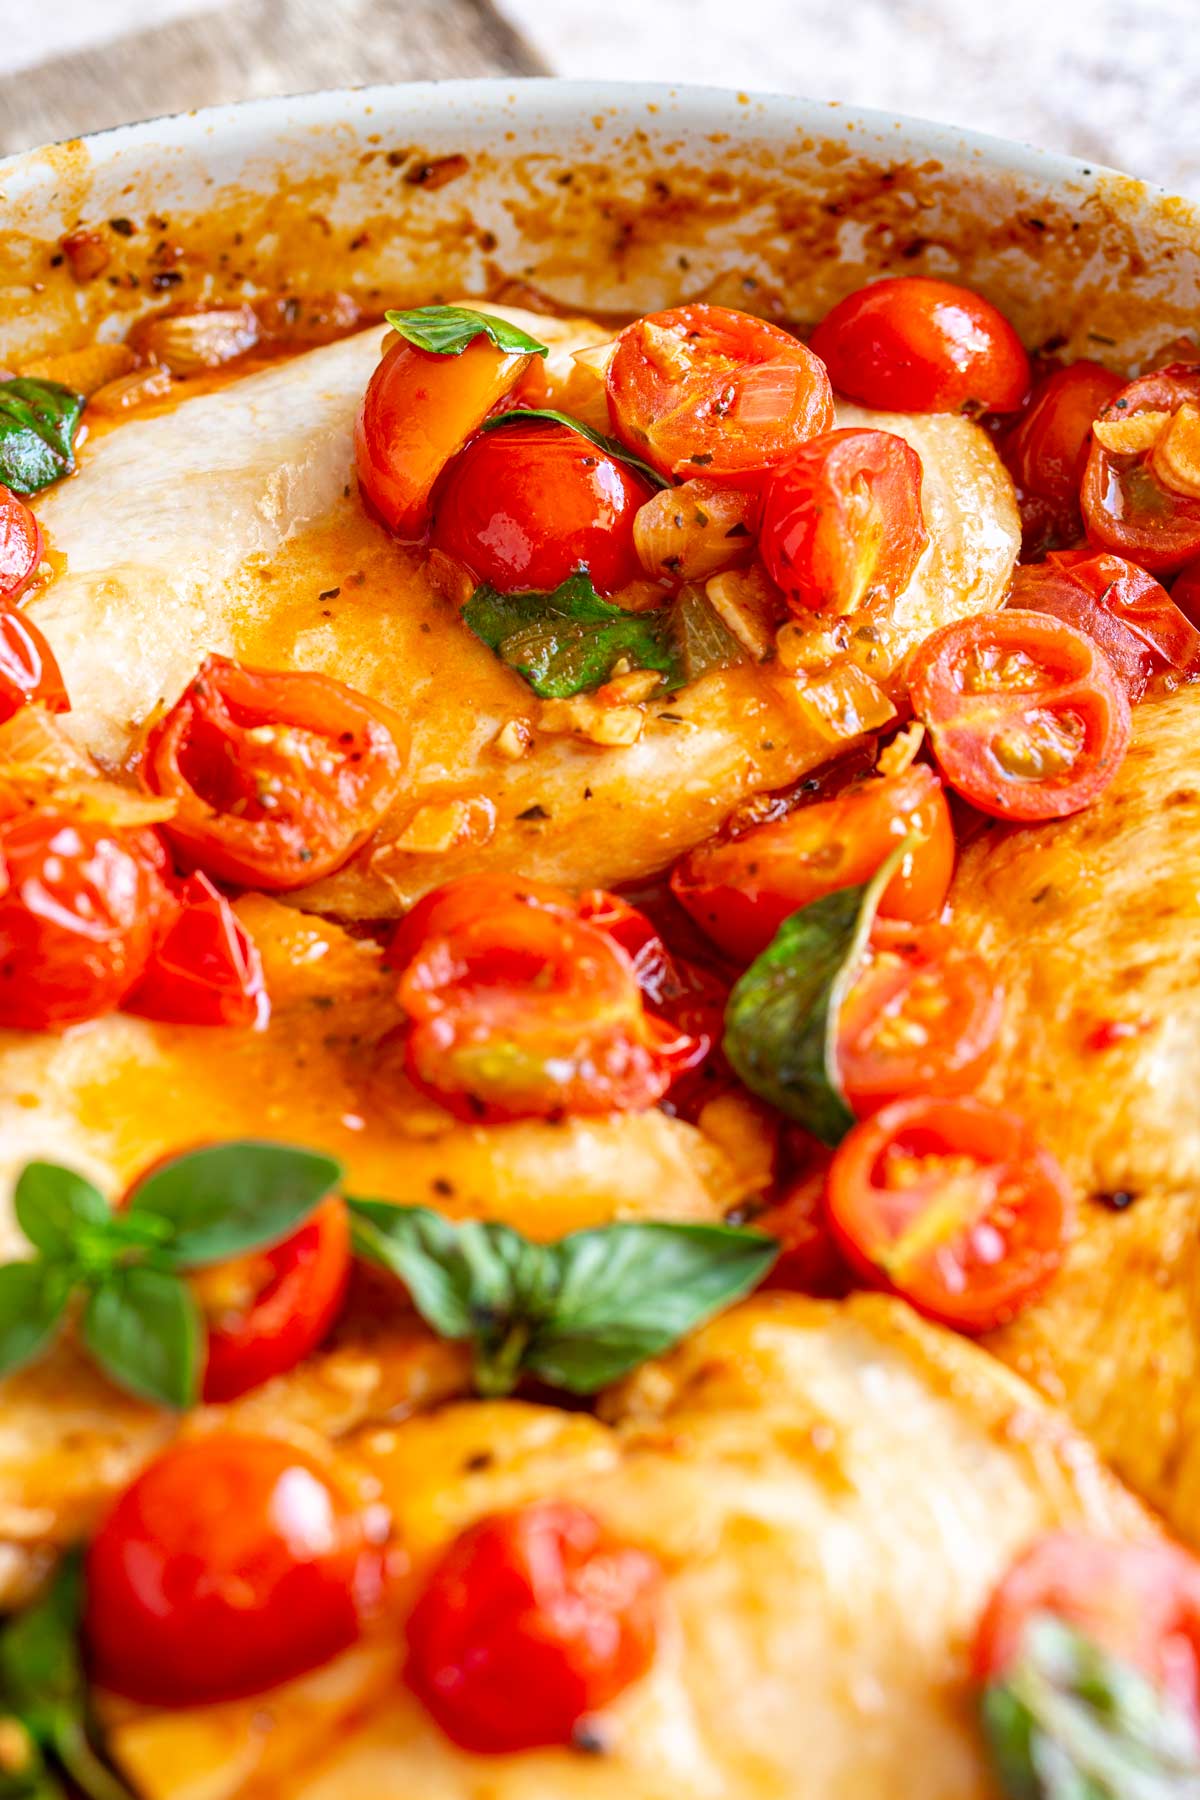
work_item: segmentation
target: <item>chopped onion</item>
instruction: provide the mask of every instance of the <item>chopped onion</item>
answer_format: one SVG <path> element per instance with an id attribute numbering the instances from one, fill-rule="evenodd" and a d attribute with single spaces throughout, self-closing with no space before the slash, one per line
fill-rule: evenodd
<path id="1" fill-rule="evenodd" d="M 757 503 L 754 496 L 698 477 L 674 487 L 662 489 L 640 507 L 634 519 L 634 540 L 639 558 L 648 576 L 700 581 L 747 559 L 754 550 Z"/>

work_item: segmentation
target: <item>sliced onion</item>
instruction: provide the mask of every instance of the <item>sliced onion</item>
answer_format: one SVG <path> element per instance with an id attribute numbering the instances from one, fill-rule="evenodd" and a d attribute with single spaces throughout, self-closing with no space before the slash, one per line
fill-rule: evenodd
<path id="1" fill-rule="evenodd" d="M 641 564 L 650 577 L 667 577 L 684 581 L 701 580 L 747 560 L 754 550 L 757 503 L 754 495 L 723 486 L 703 478 L 693 478 L 678 486 L 660 490 L 638 510 L 634 522 L 634 541 Z"/>

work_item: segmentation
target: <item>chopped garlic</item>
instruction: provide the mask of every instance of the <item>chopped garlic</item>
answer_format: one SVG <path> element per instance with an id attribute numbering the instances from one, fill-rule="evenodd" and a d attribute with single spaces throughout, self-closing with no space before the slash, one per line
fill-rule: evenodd
<path id="1" fill-rule="evenodd" d="M 768 661 L 775 652 L 775 628 L 780 605 L 780 594 L 758 564 L 745 569 L 728 571 L 711 577 L 705 584 L 705 597 L 720 620 L 758 663 Z"/>
<path id="2" fill-rule="evenodd" d="M 494 741 L 494 747 L 497 753 L 506 760 L 515 762 L 521 760 L 531 751 L 534 741 L 534 734 L 529 721 L 522 717 L 514 716 L 505 722 Z"/>
<path id="3" fill-rule="evenodd" d="M 626 747 L 638 742 L 644 726 L 644 714 L 639 706 L 629 705 L 603 706 L 592 696 L 579 695 L 568 699 L 546 701 L 542 706 L 538 720 L 539 728 L 551 735 L 573 735 L 585 741 L 604 747 Z"/>

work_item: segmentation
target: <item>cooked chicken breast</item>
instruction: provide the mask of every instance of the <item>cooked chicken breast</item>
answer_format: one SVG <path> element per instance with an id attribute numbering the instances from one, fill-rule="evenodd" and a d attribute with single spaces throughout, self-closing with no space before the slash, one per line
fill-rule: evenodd
<path id="1" fill-rule="evenodd" d="M 1014 1554 L 1042 1529 L 1075 1522 L 1108 1536 L 1149 1530 L 1143 1514 L 1066 1425 L 998 1364 L 962 1340 L 924 1325 L 901 1305 L 873 1296 L 834 1305 L 779 1296 L 749 1303 L 706 1328 L 609 1398 L 599 1419 L 513 1402 L 465 1403 L 358 1436 L 343 1452 L 374 1480 L 413 1559 L 414 1582 L 449 1538 L 478 1516 L 544 1495 L 574 1499 L 662 1559 L 669 1591 L 659 1652 L 653 1671 L 597 1720 L 595 1752 L 552 1751 L 481 1761 L 454 1749 L 401 1684 L 401 1623 L 323 1671 L 248 1702 L 166 1714 L 106 1706 L 114 1756 L 145 1800 L 556 1800 L 785 1800 L 993 1800 L 967 1684 L 967 1647 L 984 1600 Z"/>

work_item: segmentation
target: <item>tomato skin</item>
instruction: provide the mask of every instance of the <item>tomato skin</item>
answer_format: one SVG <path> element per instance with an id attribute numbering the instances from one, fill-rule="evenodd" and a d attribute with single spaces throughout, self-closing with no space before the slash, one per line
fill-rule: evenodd
<path id="1" fill-rule="evenodd" d="M 351 1264 L 349 1216 L 343 1200 L 333 1195 L 323 1202 L 297 1232 L 259 1257 L 270 1277 L 246 1310 L 209 1322 L 202 1398 L 207 1405 L 227 1402 L 298 1365 L 327 1338 L 342 1311 L 349 1283 Z"/>
<path id="2" fill-rule="evenodd" d="M 1101 647 L 1124 685 L 1131 703 L 1137 703 L 1154 671 L 1168 669 L 1185 675 L 1200 672 L 1200 634 L 1157 580 L 1139 566 L 1109 552 L 1087 549 L 1052 553 L 1042 562 L 1017 567 L 1008 602 L 1017 609 L 1044 611 L 1086 633 Z"/>
<path id="3" fill-rule="evenodd" d="M 591 1513 L 570 1502 L 546 1500 L 478 1521 L 453 1541 L 434 1567 L 407 1623 L 407 1680 L 443 1732 L 462 1749 L 482 1756 L 569 1745 L 582 1718 L 606 1706 L 650 1668 L 657 1644 L 662 1572 L 646 1552 L 611 1539 Z"/>
<path id="4" fill-rule="evenodd" d="M 0 723 L 6 722 L 25 705 L 36 702 L 53 713 L 70 711 L 69 696 L 55 656 L 40 629 L 25 613 L 0 603 Z"/>
<path id="5" fill-rule="evenodd" d="M 780 1255 L 762 1284 L 764 1289 L 797 1292 L 824 1298 L 840 1298 L 849 1292 L 854 1282 L 830 1231 L 825 1214 L 824 1198 L 830 1155 L 822 1148 L 812 1165 L 790 1183 L 778 1201 L 752 1220 L 753 1228 L 779 1238 L 782 1247 Z"/>
<path id="6" fill-rule="evenodd" d="M 0 823 L 0 1027 L 39 1031 L 63 1029 L 117 1008 L 142 976 L 150 957 L 166 895 L 158 870 L 158 848 L 150 833 L 115 830 L 94 822 L 68 819 L 45 812 L 31 812 Z"/>
<path id="7" fill-rule="evenodd" d="M 1055 1159 L 1040 1147 L 1020 1118 L 972 1099 L 924 1096 L 897 1100 L 851 1130 L 834 1155 L 826 1191 L 827 1218 L 842 1255 L 869 1283 L 903 1297 L 927 1317 L 966 1333 L 981 1334 L 1007 1322 L 1044 1289 L 1059 1267 L 1074 1219 L 1070 1186 Z M 961 1196 L 961 1218 L 930 1242 L 916 1241 L 935 1208 L 956 1192 Z M 961 1161 L 975 1165 L 973 1174 L 962 1171 Z"/>
<path id="8" fill-rule="evenodd" d="M 194 874 L 179 884 L 172 913 L 153 950 L 144 975 L 125 1003 L 125 1009 L 148 1018 L 174 1023 L 226 1026 L 245 1029 L 265 1027 L 271 1013 L 259 952 L 228 901 L 204 874 Z"/>
<path id="9" fill-rule="evenodd" d="M 1080 490 L 1090 447 L 1093 421 L 1122 388 L 1123 378 L 1094 362 L 1080 359 L 1037 380 L 1025 411 L 997 445 L 1016 486 L 1024 528 L 1027 554 L 1081 536 Z"/>
<path id="10" fill-rule="evenodd" d="M 552 591 L 582 566 L 586 568 L 597 592 L 605 596 L 643 577 L 634 542 L 633 521 L 638 509 L 654 492 L 649 483 L 567 426 L 533 420 L 478 434 L 451 463 L 437 492 L 431 537 L 432 545 L 468 568 L 478 582 L 486 582 L 501 591 Z"/>
<path id="11" fill-rule="evenodd" d="M 1170 594 L 1173 603 L 1183 614 L 1190 624 L 1200 627 L 1200 558 L 1193 562 L 1186 564 L 1171 583 Z"/>
<path id="12" fill-rule="evenodd" d="M 715 838 L 686 854 L 671 873 L 671 889 L 696 922 L 730 956 L 744 965 L 760 954 L 790 913 L 832 892 L 869 881 L 890 851 L 911 831 L 921 840 L 903 861 L 885 891 L 880 908 L 891 917 L 914 922 L 934 916 L 944 903 L 954 865 L 954 832 L 941 783 L 929 766 L 917 762 L 899 775 L 856 782 L 832 799 L 819 800 L 733 838 Z"/>
<path id="13" fill-rule="evenodd" d="M 682 479 L 701 474 L 711 479 L 751 485 L 810 438 L 832 428 L 835 416 L 827 373 L 812 352 L 790 334 L 754 316 L 703 303 L 691 303 L 638 319 L 621 331 L 606 378 L 610 422 L 617 437 L 665 477 Z"/>
<path id="14" fill-rule="evenodd" d="M 768 571 L 794 612 L 844 615 L 872 602 L 890 602 L 907 586 L 928 540 L 921 507 L 922 465 L 919 455 L 904 439 L 885 431 L 851 428 L 832 431 L 810 440 L 768 479 L 764 495 L 759 548 Z"/>
<path id="15" fill-rule="evenodd" d="M 30 508 L 6 487 L 0 484 L 0 600 L 12 602 L 22 592 L 37 571 L 44 554 L 43 538 L 37 518 Z"/>
<path id="16" fill-rule="evenodd" d="M 1172 574 L 1200 553 L 1200 498 L 1190 498 L 1167 489 L 1152 472 L 1147 453 L 1122 454 L 1110 451 L 1093 438 L 1081 487 L 1081 504 L 1088 540 L 1124 556 L 1156 575 Z M 1105 421 L 1127 421 L 1146 411 L 1176 412 L 1182 404 L 1200 405 L 1200 364 L 1176 363 L 1128 383 L 1098 416 Z"/>
<path id="17" fill-rule="evenodd" d="M 399 791 L 403 770 L 404 726 L 386 709 L 332 678 L 305 671 L 258 671 L 210 655 L 174 707 L 146 739 L 142 773 L 149 790 L 176 801 L 176 812 L 162 829 L 182 858 L 215 879 L 273 892 L 308 885 L 341 867 L 372 834 Z M 266 742 L 251 734 L 267 729 L 275 734 Z"/>
<path id="18" fill-rule="evenodd" d="M 1072 626 L 1044 613 L 1014 610 L 965 618 L 935 631 L 915 652 L 908 671 L 913 708 L 930 729 L 934 753 L 946 782 L 981 811 L 1002 819 L 1027 822 L 1067 816 L 1090 804 L 1117 776 L 1130 740 L 1130 703 L 1113 667 L 1094 640 Z"/>
<path id="19" fill-rule="evenodd" d="M 424 351 L 400 338 L 390 347 L 370 379 L 356 423 L 356 458 L 362 493 L 388 529 L 402 538 L 419 539 L 427 523 L 430 494 L 445 464 L 518 380 L 532 359 L 530 355 L 501 352 L 482 334 L 457 356 Z"/>
<path id="20" fill-rule="evenodd" d="M 116 1502 L 94 1538 L 87 1556 L 85 1630 L 94 1677 L 101 1685 L 143 1704 L 173 1708 L 249 1696 L 319 1666 L 352 1645 L 359 1636 L 362 1613 L 377 1600 L 382 1580 L 381 1558 L 371 1523 L 307 1456 L 280 1439 L 221 1432 L 178 1441 L 159 1454 Z"/>

